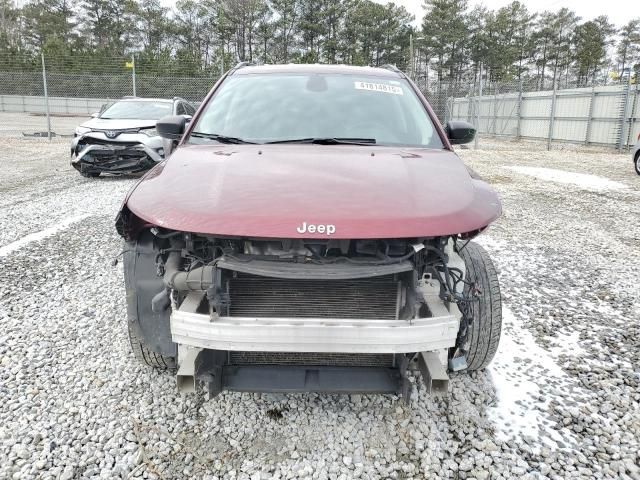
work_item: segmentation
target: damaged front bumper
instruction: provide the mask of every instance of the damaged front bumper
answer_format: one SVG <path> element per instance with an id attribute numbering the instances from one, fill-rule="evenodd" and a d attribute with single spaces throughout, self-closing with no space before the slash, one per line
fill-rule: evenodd
<path id="1" fill-rule="evenodd" d="M 90 132 L 74 138 L 71 145 L 71 165 L 81 173 L 105 173 L 124 174 L 139 173 L 148 170 L 164 159 L 163 141 L 160 136 L 150 137 L 142 133 L 122 133 L 115 139 L 110 139 L 102 132 Z"/>
<path id="2" fill-rule="evenodd" d="M 170 318 L 171 339 L 178 345 L 178 370 L 176 379 L 178 390 L 184 393 L 197 391 L 198 380 L 206 383 L 211 397 L 227 389 L 231 391 L 357 393 L 393 393 L 403 396 L 408 402 L 412 387 L 405 372 L 414 360 L 422 375 L 428 393 L 445 394 L 448 389 L 448 376 L 446 372 L 448 349 L 455 345 L 460 323 L 461 313 L 455 304 L 445 304 L 439 297 L 439 285 L 435 282 L 423 281 L 420 289 L 430 313 L 429 317 L 400 320 L 320 318 L 282 318 L 226 317 L 203 312 L 205 297 L 202 292 L 190 292 L 179 308 L 174 308 Z M 305 357 L 310 364 L 300 364 Z"/>
<path id="3" fill-rule="evenodd" d="M 455 343 L 459 326 L 460 313 L 455 305 L 451 305 L 452 312 L 447 309 L 442 302 L 435 299 L 426 302 L 433 316 L 408 320 L 298 318 L 212 317 L 208 314 L 189 311 L 183 307 L 172 311 L 170 323 L 173 341 L 178 344 L 207 349 L 235 351 L 357 353 L 405 353 L 436 350 L 452 347 Z M 198 299 L 192 303 L 190 299 L 186 304 L 197 304 Z"/>

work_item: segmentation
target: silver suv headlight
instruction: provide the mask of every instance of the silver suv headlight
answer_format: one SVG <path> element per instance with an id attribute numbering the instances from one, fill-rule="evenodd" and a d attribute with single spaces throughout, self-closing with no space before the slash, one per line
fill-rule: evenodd
<path id="1" fill-rule="evenodd" d="M 91 128 L 81 126 L 77 126 L 75 130 L 75 134 L 78 135 L 82 135 L 88 133 L 92 131 Z"/>
<path id="2" fill-rule="evenodd" d="M 139 131 L 150 137 L 153 137 L 158 136 L 158 133 L 155 127 L 154 128 L 142 129 Z"/>

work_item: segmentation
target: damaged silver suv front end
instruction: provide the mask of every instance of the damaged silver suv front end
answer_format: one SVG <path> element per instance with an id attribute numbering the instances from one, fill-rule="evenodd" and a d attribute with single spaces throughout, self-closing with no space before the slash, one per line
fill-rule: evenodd
<path id="1" fill-rule="evenodd" d="M 102 173 L 117 174 L 134 174 L 146 171 L 165 159 L 167 141 L 160 137 L 156 129 L 158 119 L 168 115 L 181 115 L 188 121 L 195 112 L 195 107 L 185 100 L 178 97 L 171 99 L 163 99 L 128 97 L 104 106 L 99 113 L 93 114 L 91 119 L 76 128 L 71 145 L 71 165 L 85 177 L 96 177 Z"/>
<path id="2" fill-rule="evenodd" d="M 164 159 L 163 141 L 153 127 L 144 129 L 108 130 L 92 130 L 77 136 L 72 140 L 71 149 L 71 165 L 85 176 L 96 176 L 103 172 L 107 173 L 128 174 L 143 172 L 151 168 Z"/>

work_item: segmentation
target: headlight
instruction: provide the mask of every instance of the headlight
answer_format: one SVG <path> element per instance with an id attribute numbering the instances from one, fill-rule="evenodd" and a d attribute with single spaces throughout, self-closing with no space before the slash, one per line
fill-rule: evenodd
<path id="1" fill-rule="evenodd" d="M 79 127 L 76 127 L 75 132 L 76 135 L 81 135 L 91 132 L 91 128 L 81 126 L 77 126 Z"/>
<path id="2" fill-rule="evenodd" d="M 157 132 L 156 128 L 150 128 L 148 129 L 141 129 L 140 132 L 150 137 L 153 137 L 158 136 L 158 132 Z"/>

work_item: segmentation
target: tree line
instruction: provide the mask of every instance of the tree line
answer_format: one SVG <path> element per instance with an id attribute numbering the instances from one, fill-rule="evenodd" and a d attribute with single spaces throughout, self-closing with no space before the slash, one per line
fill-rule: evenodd
<path id="1" fill-rule="evenodd" d="M 483 6 L 469 7 L 468 0 L 426 0 L 424 5 L 427 12 L 422 23 L 421 57 L 416 68 L 423 67 L 425 76 L 433 68 L 439 83 L 444 79 L 457 83 L 468 79 L 470 74 L 474 78 L 482 65 L 487 81 L 516 82 L 523 80 L 532 88 L 540 89 L 552 86 L 580 86 L 603 82 L 608 78 L 618 80 L 626 74 L 636 75 L 640 67 L 640 18 L 632 20 L 620 29 L 613 25 L 605 15 L 584 21 L 567 7 L 554 12 L 533 13 L 517 0 L 498 10 L 490 10 Z"/>
<path id="2" fill-rule="evenodd" d="M 10 0 L 0 0 L 0 49 L 6 58 L 13 55 L 44 52 L 47 57 L 64 58 L 66 67 L 83 64 L 88 68 L 104 59 L 135 54 L 137 64 L 152 72 L 155 66 L 164 71 L 168 68 L 191 74 L 211 70 L 218 72 L 221 65 L 227 68 L 239 61 L 274 63 L 300 62 L 345 63 L 361 65 L 406 64 L 411 23 L 415 18 L 404 8 L 392 3 L 383 5 L 367 0 L 179 0 L 173 8 L 164 7 L 159 0 L 31 0 L 21 8 L 13 8 Z"/>
<path id="3" fill-rule="evenodd" d="M 298 62 L 341 63 L 378 66 L 391 63 L 410 73 L 426 86 L 465 85 L 477 81 L 481 67 L 487 81 L 510 82 L 525 81 L 539 89 L 551 86 L 580 86 L 617 78 L 640 70 L 640 19 L 634 19 L 620 28 L 613 25 L 605 15 L 585 21 L 565 7 L 555 12 L 533 13 L 517 0 L 495 11 L 479 5 L 471 8 L 468 0 L 424 0 L 424 17 L 417 28 L 413 16 L 403 7 L 392 2 L 383 4 L 368 0 L 180 0 L 172 8 L 167 8 L 158 0 L 30 0 L 18 7 L 12 0 L 0 0 L 0 69 L 38 67 L 40 53 L 53 60 L 52 68 L 64 72 L 92 72 L 107 68 L 111 59 L 135 55 L 137 67 L 144 73 L 155 74 L 178 71 L 182 75 L 213 75 L 239 61 L 274 63 Z"/>

